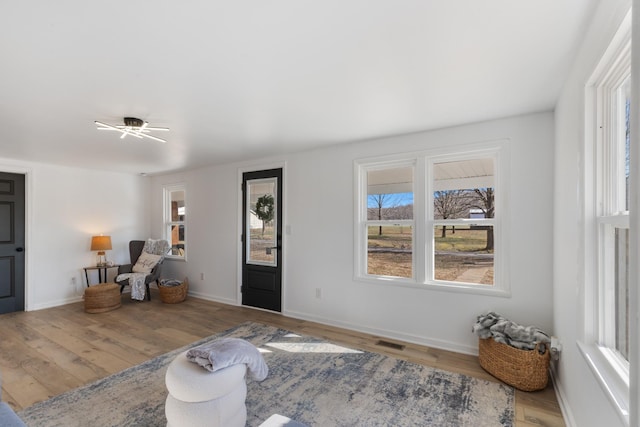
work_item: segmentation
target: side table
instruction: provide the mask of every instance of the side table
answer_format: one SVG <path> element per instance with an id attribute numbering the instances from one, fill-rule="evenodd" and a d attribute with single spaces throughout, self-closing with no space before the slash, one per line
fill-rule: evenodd
<path id="1" fill-rule="evenodd" d="M 108 269 L 117 268 L 121 265 L 111 265 L 109 266 L 95 266 L 83 267 L 84 270 L 87 287 L 91 286 L 90 285 L 88 273 L 89 270 L 98 270 L 98 275 L 99 283 L 107 282 L 107 277 Z M 104 273 L 104 282 L 103 279 L 103 271 Z"/>

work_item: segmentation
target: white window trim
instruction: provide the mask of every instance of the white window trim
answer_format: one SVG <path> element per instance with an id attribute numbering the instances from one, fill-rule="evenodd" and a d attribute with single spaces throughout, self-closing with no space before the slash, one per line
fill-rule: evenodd
<path id="1" fill-rule="evenodd" d="M 163 226 L 162 237 L 171 244 L 171 236 L 168 230 L 171 225 L 184 225 L 184 256 L 168 254 L 164 257 L 167 259 L 182 261 L 187 261 L 188 248 L 187 239 L 188 228 L 186 224 L 187 215 L 184 221 L 171 221 L 171 208 L 170 203 L 172 191 L 184 191 L 184 199 L 185 207 L 187 207 L 187 189 L 185 183 L 178 183 L 174 184 L 163 186 Z"/>
<path id="2" fill-rule="evenodd" d="M 418 269 L 416 265 L 416 249 L 418 233 L 416 231 L 416 206 L 415 199 L 416 195 L 417 173 L 418 169 L 416 165 L 417 161 L 416 157 L 410 155 L 371 161 L 356 161 L 354 169 L 356 186 L 355 195 L 355 228 L 354 275 L 356 279 L 377 282 L 392 282 L 406 286 L 415 286 L 417 282 L 416 273 Z M 367 171 L 401 167 L 413 167 L 414 216 L 413 220 L 368 220 L 367 199 Z M 367 255 L 368 249 L 366 243 L 368 226 L 374 226 L 379 225 L 386 226 L 396 224 L 412 225 L 413 252 L 412 261 L 412 277 L 408 278 L 374 275 L 368 274 L 367 263 Z"/>
<path id="3" fill-rule="evenodd" d="M 354 160 L 354 280 L 377 284 L 448 292 L 510 297 L 508 247 L 509 238 L 508 223 L 508 207 L 506 202 L 509 198 L 508 191 L 509 152 L 507 139 L 441 149 L 392 155 Z M 495 159 L 496 217 L 488 221 L 500 225 L 494 228 L 494 285 L 484 285 L 430 280 L 426 277 L 430 267 L 426 255 L 432 252 L 433 230 L 432 221 L 428 220 L 433 204 L 431 193 L 433 185 L 427 177 L 432 164 L 440 161 L 456 159 L 460 160 L 480 157 L 491 157 Z M 366 216 L 366 178 L 366 171 L 378 168 L 408 165 L 412 162 L 415 166 L 414 175 L 414 198 L 413 279 L 370 275 L 366 273 L 366 228 L 363 224 L 363 220 Z M 460 223 L 477 223 L 479 220 L 460 220 Z"/>
<path id="4" fill-rule="evenodd" d="M 603 193 L 603 182 L 598 177 L 600 173 L 608 174 L 606 169 L 618 167 L 603 149 L 601 142 L 603 135 L 597 104 L 605 95 L 602 90 L 603 84 L 611 87 L 622 81 L 625 67 L 630 67 L 631 10 L 625 18 L 604 55 L 585 87 L 585 111 L 584 186 L 584 252 L 583 303 L 582 307 L 584 326 L 582 339 L 577 342 L 578 347 L 592 372 L 622 421 L 629 426 L 629 366 L 622 361 L 618 353 L 598 344 L 604 328 L 603 322 L 599 315 L 603 301 L 602 289 L 599 284 L 602 280 L 604 272 L 600 271 L 599 266 L 603 263 L 598 259 L 604 256 L 599 246 L 604 227 L 612 225 L 629 226 L 629 215 L 617 215 L 603 216 L 605 205 L 611 206 L 611 200 L 600 200 L 598 195 Z M 606 111 L 600 112 L 610 117 L 611 113 L 607 108 L 609 104 L 604 103 Z"/>
<path id="5" fill-rule="evenodd" d="M 448 154 L 433 155 L 428 157 L 426 170 L 431 171 L 435 163 L 449 162 L 473 159 L 482 157 L 494 159 L 495 176 L 494 181 L 495 197 L 494 201 L 495 211 L 494 219 L 434 220 L 433 201 L 434 185 L 433 176 L 429 174 L 426 205 L 427 213 L 426 223 L 427 227 L 427 234 L 428 253 L 433 255 L 434 225 L 446 223 L 453 225 L 459 224 L 464 225 L 481 223 L 494 226 L 494 284 L 490 286 L 485 285 L 451 282 L 426 278 L 426 284 L 437 287 L 453 287 L 462 290 L 477 290 L 483 293 L 509 296 L 510 292 L 509 281 L 505 279 L 504 265 L 508 251 L 505 251 L 504 226 L 507 222 L 502 219 L 508 217 L 506 212 L 508 208 L 505 202 L 508 198 L 506 182 L 503 177 L 506 173 L 504 171 L 506 162 L 501 161 L 501 156 L 504 156 L 506 151 L 505 144 L 498 144 L 492 147 L 465 151 L 459 151 Z M 433 258 L 429 257 L 426 271 L 433 271 Z"/>

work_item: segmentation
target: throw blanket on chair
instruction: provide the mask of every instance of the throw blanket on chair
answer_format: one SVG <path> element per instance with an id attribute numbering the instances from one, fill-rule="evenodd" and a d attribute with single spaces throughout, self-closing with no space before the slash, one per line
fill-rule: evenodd
<path id="1" fill-rule="evenodd" d="M 116 281 L 128 280 L 131 287 L 131 299 L 142 301 L 145 299 L 146 291 L 145 279 L 149 273 L 136 272 L 135 272 L 138 262 L 134 268 L 134 272 L 121 274 L 116 277 Z M 148 239 L 145 243 L 140 257 L 142 258 L 144 253 L 160 256 L 156 264 L 161 263 L 170 248 L 167 240 L 158 240 Z M 155 267 L 155 264 L 148 269 L 149 272 Z"/>
<path id="2" fill-rule="evenodd" d="M 160 255 L 164 258 L 164 257 L 168 252 L 170 248 L 168 240 L 161 240 L 147 239 L 147 240 L 144 246 L 143 251 L 151 254 Z"/>
<path id="3" fill-rule="evenodd" d="M 128 280 L 131 287 L 131 299 L 140 301 L 144 301 L 146 293 L 145 279 L 147 275 L 146 273 L 124 273 L 117 276 L 116 281 Z"/>

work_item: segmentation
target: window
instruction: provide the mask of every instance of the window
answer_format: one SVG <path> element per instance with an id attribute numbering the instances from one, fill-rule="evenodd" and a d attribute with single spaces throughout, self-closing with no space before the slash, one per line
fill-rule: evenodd
<path id="1" fill-rule="evenodd" d="M 507 295 L 509 291 L 503 265 L 506 252 L 504 227 L 501 220 L 504 215 L 504 192 L 499 183 L 497 171 L 505 168 L 500 166 L 506 157 L 506 146 L 502 141 L 463 147 L 445 154 L 428 152 L 355 162 L 357 192 L 355 250 L 356 279 L 418 287 L 436 287 L 447 290 Z"/>
<path id="2" fill-rule="evenodd" d="M 373 165 L 363 169 L 366 191 L 366 197 L 363 201 L 366 205 L 366 217 L 362 223 L 362 227 L 366 230 L 366 257 L 366 275 L 414 279 L 413 252 L 413 234 L 414 230 L 413 211 L 413 197 L 414 161 L 397 163 Z"/>
<path id="3" fill-rule="evenodd" d="M 627 67 L 624 74 L 612 81 L 602 83 L 599 105 L 601 124 L 601 136 L 598 142 L 597 161 L 597 219 L 599 284 L 599 344 L 611 351 L 610 357 L 620 363 L 628 370 L 629 350 L 629 319 L 628 315 L 629 297 L 629 212 L 628 207 L 629 143 L 630 71 Z"/>
<path id="4" fill-rule="evenodd" d="M 493 157 L 473 157 L 457 159 L 439 158 L 430 162 L 430 175 L 431 181 L 429 221 L 429 239 L 431 251 L 429 255 L 431 280 L 444 282 L 494 285 L 494 257 L 496 228 L 495 189 L 495 162 Z"/>
<path id="5" fill-rule="evenodd" d="M 585 261 L 584 280 L 585 292 L 584 319 L 585 323 L 584 338 L 578 344 L 595 375 L 616 406 L 623 419 L 628 421 L 629 395 L 629 242 L 629 141 L 631 50 L 629 13 L 586 87 L 586 100 L 585 187 Z"/>
<path id="6" fill-rule="evenodd" d="M 175 258 L 186 258 L 186 234 L 185 230 L 186 202 L 186 190 L 184 185 L 176 185 L 164 187 L 164 237 L 170 244 L 171 250 L 168 256 Z"/>

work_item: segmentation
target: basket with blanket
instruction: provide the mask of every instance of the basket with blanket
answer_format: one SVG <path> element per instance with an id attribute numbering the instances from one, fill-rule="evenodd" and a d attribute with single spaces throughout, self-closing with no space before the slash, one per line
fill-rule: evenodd
<path id="1" fill-rule="evenodd" d="M 160 298 L 162 302 L 170 304 L 183 302 L 186 298 L 188 290 L 188 279 L 186 278 L 182 281 L 175 279 L 161 279 L 158 287 Z"/>
<path id="2" fill-rule="evenodd" d="M 478 317 L 472 329 L 479 336 L 479 360 L 481 367 L 495 377 L 516 388 L 523 391 L 534 391 L 543 389 L 547 386 L 550 357 L 550 338 L 546 333 L 532 326 L 523 327 L 495 313 L 491 312 Z"/>

